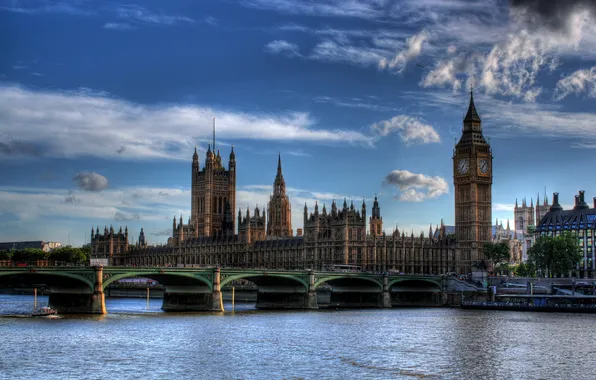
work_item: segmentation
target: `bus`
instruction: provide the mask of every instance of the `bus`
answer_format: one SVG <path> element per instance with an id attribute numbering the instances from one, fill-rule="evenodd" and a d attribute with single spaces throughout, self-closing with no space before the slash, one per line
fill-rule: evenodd
<path id="1" fill-rule="evenodd" d="M 330 265 L 328 268 L 329 271 L 338 272 L 359 272 L 363 271 L 361 266 L 351 265 Z"/>

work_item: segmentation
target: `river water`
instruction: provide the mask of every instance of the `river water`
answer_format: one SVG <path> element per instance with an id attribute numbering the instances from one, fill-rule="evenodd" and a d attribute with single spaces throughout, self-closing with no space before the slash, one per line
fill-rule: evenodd
<path id="1" fill-rule="evenodd" d="M 148 311 L 145 299 L 108 299 L 106 303 L 109 314 L 105 316 L 66 316 L 60 319 L 6 317 L 7 314 L 20 314 L 31 312 L 33 296 L 0 295 L 0 343 L 0 379 L 343 379 L 596 379 L 594 356 L 596 352 L 595 327 L 596 315 L 583 314 L 477 311 L 441 308 L 296 311 L 258 311 L 250 304 L 237 305 L 235 313 L 227 303 L 225 313 L 165 313 L 160 311 L 161 299 L 151 299 Z M 40 305 L 47 303 L 47 297 L 38 297 Z"/>

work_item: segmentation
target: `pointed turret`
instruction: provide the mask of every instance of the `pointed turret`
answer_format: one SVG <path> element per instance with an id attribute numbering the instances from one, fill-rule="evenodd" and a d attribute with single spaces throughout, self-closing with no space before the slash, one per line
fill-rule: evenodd
<path id="1" fill-rule="evenodd" d="M 282 171 L 281 158 L 281 154 L 279 151 L 278 156 L 278 161 L 277 172 L 277 176 L 282 176 Z"/>
<path id="2" fill-rule="evenodd" d="M 473 122 L 475 122 L 480 123 L 481 121 L 476 109 L 473 98 L 473 91 L 470 91 L 470 101 L 468 110 L 466 115 L 464 119 L 464 123 Z"/>
<path id="3" fill-rule="evenodd" d="M 429 232 L 428 237 L 431 238 L 433 237 L 432 224 L 433 223 L 430 223 L 429 228 Z"/>
<path id="4" fill-rule="evenodd" d="M 507 219 L 506 228 L 507 231 L 510 231 L 510 226 L 509 219 Z"/>
<path id="5" fill-rule="evenodd" d="M 515 204 L 515 208 L 518 208 L 518 199 L 516 198 Z"/>

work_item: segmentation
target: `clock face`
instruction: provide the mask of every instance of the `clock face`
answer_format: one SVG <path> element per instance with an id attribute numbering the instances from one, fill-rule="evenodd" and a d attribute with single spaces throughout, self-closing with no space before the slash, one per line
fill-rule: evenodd
<path id="1" fill-rule="evenodd" d="M 480 173 L 485 174 L 487 174 L 489 170 L 489 164 L 487 159 L 480 159 L 478 163 L 478 166 Z"/>
<path id="2" fill-rule="evenodd" d="M 457 169 L 460 174 L 464 174 L 468 172 L 469 166 L 469 162 L 467 158 L 463 158 L 459 160 L 457 164 Z"/>

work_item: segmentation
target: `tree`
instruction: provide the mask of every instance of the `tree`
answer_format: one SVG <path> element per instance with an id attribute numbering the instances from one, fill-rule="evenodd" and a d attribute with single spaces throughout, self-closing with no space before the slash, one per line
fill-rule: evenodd
<path id="1" fill-rule="evenodd" d="M 535 277 L 536 275 L 536 268 L 533 262 L 529 261 L 525 263 L 521 263 L 516 266 L 515 267 L 513 271 L 516 276 L 523 277 Z"/>
<path id="2" fill-rule="evenodd" d="M 0 260 L 11 260 L 13 256 L 13 252 L 5 250 L 0 250 Z"/>
<path id="3" fill-rule="evenodd" d="M 530 237 L 534 236 L 536 231 L 536 227 L 533 225 L 529 225 L 527 228 L 525 237 Z"/>
<path id="4" fill-rule="evenodd" d="M 540 236 L 528 252 L 528 257 L 530 262 L 547 277 L 565 275 L 575 268 L 583 256 L 583 252 L 578 243 L 577 236 L 567 231 L 555 237 L 549 236 Z"/>
<path id="5" fill-rule="evenodd" d="M 88 255 L 85 249 L 78 248 L 70 246 L 65 246 L 53 250 L 50 254 L 50 260 L 63 262 L 70 263 L 83 264 L 88 261 Z"/>
<path id="6" fill-rule="evenodd" d="M 484 248 L 484 252 L 486 259 L 493 263 L 493 268 L 496 268 L 499 264 L 507 262 L 510 260 L 510 252 L 509 247 L 507 243 L 485 243 Z"/>
<path id="7" fill-rule="evenodd" d="M 41 260 L 46 260 L 48 256 L 48 253 L 39 248 L 24 248 L 26 249 L 14 250 L 12 252 L 13 255 L 12 260 L 18 262 L 25 262 Z"/>

